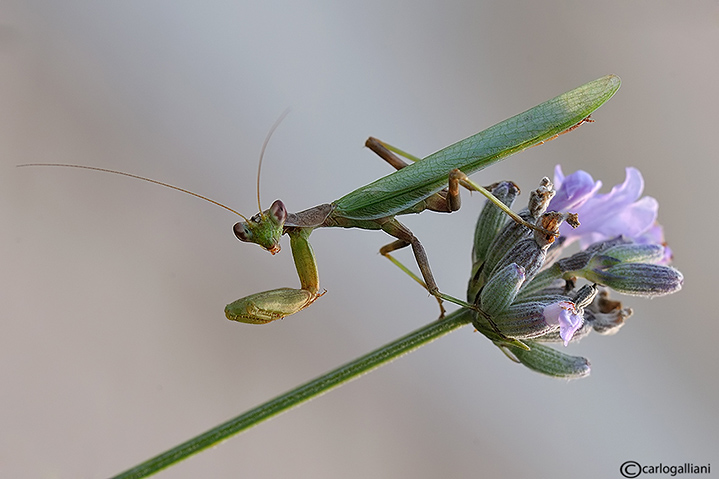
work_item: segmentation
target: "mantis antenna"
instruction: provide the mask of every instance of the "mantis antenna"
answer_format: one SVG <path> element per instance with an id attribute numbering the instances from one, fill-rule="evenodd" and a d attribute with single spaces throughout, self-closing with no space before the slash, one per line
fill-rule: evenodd
<path id="1" fill-rule="evenodd" d="M 104 168 L 81 165 L 54 163 L 32 163 L 17 165 L 19 167 L 35 167 L 39 166 L 52 167 L 62 167 L 83 169 L 104 172 L 137 179 L 158 185 L 184 193 L 206 201 L 225 209 L 241 217 L 245 222 L 249 222 L 247 218 L 237 211 L 221 203 L 210 198 L 176 186 L 156 180 L 141 176 L 120 171 Z M 266 148 L 273 133 L 291 110 L 286 109 L 274 123 L 265 139 L 262 147 L 258 166 L 257 181 L 257 198 L 259 211 L 264 219 L 260 202 L 260 178 L 262 162 Z"/>
<path id="2" fill-rule="evenodd" d="M 241 217 L 246 221 L 248 221 L 245 216 L 233 209 L 223 204 L 204 196 L 176 186 L 159 181 L 137 175 L 109 169 L 82 165 L 51 163 L 34 163 L 30 164 L 16 165 L 19 167 L 32 167 L 39 166 L 64 167 L 84 169 L 109 173 L 124 176 L 141 180 L 179 191 L 206 201 L 225 209 Z"/>
<path id="3" fill-rule="evenodd" d="M 260 185 L 261 169 L 265 151 L 270 139 L 274 132 L 280 124 L 288 114 L 290 110 L 288 107 L 280 116 L 275 122 L 270 129 L 263 143 L 258 164 L 257 179 L 256 188 L 257 192 L 257 196 L 258 210 L 263 219 L 264 217 L 263 210 L 262 210 L 260 198 Z"/>

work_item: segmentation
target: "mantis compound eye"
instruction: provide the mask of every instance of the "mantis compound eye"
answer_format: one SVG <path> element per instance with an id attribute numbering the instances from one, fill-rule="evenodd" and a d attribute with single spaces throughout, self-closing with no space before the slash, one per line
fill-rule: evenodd
<path id="1" fill-rule="evenodd" d="M 233 230 L 235 235 L 240 241 L 245 242 L 252 242 L 252 232 L 244 222 L 238 222 L 233 226 Z"/>
<path id="2" fill-rule="evenodd" d="M 285 206 L 281 200 L 275 200 L 270 207 L 269 213 L 273 220 L 278 224 L 283 225 L 287 217 L 287 210 Z"/>

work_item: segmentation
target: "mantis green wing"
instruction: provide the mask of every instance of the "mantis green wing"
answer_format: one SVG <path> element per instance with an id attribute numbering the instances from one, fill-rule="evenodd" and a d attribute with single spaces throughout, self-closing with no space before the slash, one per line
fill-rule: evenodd
<path id="1" fill-rule="evenodd" d="M 465 139 L 457 142 L 417 162 L 354 191 L 333 202 L 336 208 L 335 214 L 349 219 L 370 220 L 392 216 L 401 213 L 425 198 L 439 191 L 446 186 L 448 173 L 453 169 L 457 168 L 467 175 L 485 168 L 513 154 L 551 139 L 582 122 L 594 111 L 611 98 L 620 86 L 620 77 L 613 75 L 608 75 L 556 97 Z"/>

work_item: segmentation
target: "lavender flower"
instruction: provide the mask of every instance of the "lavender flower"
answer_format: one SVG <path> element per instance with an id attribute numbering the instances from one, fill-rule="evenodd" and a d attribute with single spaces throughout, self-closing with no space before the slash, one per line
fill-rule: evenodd
<path id="1" fill-rule="evenodd" d="M 574 334 L 581 326 L 583 322 L 583 316 L 577 309 L 574 303 L 570 301 L 557 301 L 559 302 L 551 303 L 544 308 L 543 315 L 547 323 L 559 325 L 560 331 L 560 336 L 566 346 Z"/>
<path id="2" fill-rule="evenodd" d="M 594 182 L 590 174 L 580 170 L 565 177 L 559 164 L 555 168 L 554 182 L 558 192 L 550 203 L 549 208 L 556 211 L 571 211 L 577 213 L 582 224 L 573 231 L 566 224 L 560 231 L 566 238 L 566 245 L 578 240 L 583 249 L 594 243 L 622 235 L 641 243 L 663 244 L 664 240 L 662 227 L 656 224 L 658 213 L 658 202 L 653 197 L 641 197 L 644 187 L 644 180 L 638 169 L 630 167 L 626 168 L 626 177 L 624 183 L 615 186 L 608 194 L 597 194 L 602 185 L 601 181 Z M 668 250 L 663 263 L 668 264 L 671 254 Z"/>
<path id="3" fill-rule="evenodd" d="M 473 253 L 473 268 L 467 291 L 468 301 L 477 305 L 487 314 L 475 316 L 474 326 L 513 359 L 536 371 L 556 377 L 575 378 L 589 375 L 589 362 L 584 358 L 570 356 L 540 344 L 540 342 L 576 342 L 593 330 L 601 334 L 615 334 L 633 312 L 630 308 L 623 308 L 620 302 L 609 299 L 609 288 L 622 293 L 648 297 L 670 294 L 682 289 L 683 277 L 679 271 L 667 265 L 672 255 L 663 242 L 663 229 L 656 223 L 658 202 L 650 197 L 642 197 L 643 179 L 638 169 L 627 168 L 625 181 L 605 194 L 598 193 L 601 183 L 582 170 L 565 177 L 558 165 L 555 170 L 556 192 L 550 180 L 544 177 L 539 188 L 530 194 L 529 207 L 518 213 L 522 218 L 538 227 L 536 232 L 504 218 L 493 203 L 487 202 L 478 220 Z M 516 187 L 510 183 L 498 183 L 493 190 L 510 207 L 516 197 Z M 565 258 L 559 258 L 565 247 L 577 240 L 583 250 Z M 581 225 L 576 227 L 572 215 L 556 212 L 568 210 L 578 214 Z M 576 287 L 580 277 L 590 283 Z M 559 236 L 547 235 L 547 230 Z"/>

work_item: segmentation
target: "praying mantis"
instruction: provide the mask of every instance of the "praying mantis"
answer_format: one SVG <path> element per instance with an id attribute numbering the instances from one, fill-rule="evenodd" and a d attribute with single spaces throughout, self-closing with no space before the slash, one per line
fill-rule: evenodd
<path id="1" fill-rule="evenodd" d="M 289 213 L 281 200 L 275 200 L 269 208 L 248 219 L 236 211 L 211 199 L 171 185 L 135 175 L 99 168 L 76 165 L 32 165 L 37 166 L 69 166 L 120 174 L 162 185 L 200 198 L 229 210 L 243 218 L 232 227 L 239 241 L 257 244 L 274 255 L 280 251 L 279 240 L 284 234 L 288 235 L 296 270 L 300 281 L 300 288 L 280 288 L 253 294 L 226 305 L 225 312 L 228 319 L 251 324 L 265 324 L 298 312 L 306 308 L 325 292 L 320 290 L 318 268 L 308 236 L 317 228 L 335 227 L 382 230 L 396 239 L 379 251 L 389 258 L 392 251 L 411 246 L 426 288 L 440 303 L 444 300 L 471 307 L 465 302 L 441 292 L 434 279 L 424 247 L 408 228 L 397 220 L 396 216 L 425 211 L 452 212 L 460 208 L 459 184 L 487 195 L 491 199 L 491 194 L 468 179 L 467 175 L 485 168 L 515 153 L 555 138 L 587 121 L 590 114 L 611 98 L 620 86 L 619 76 L 608 75 L 549 100 L 409 165 L 393 163 L 392 151 L 414 160 L 411 156 L 371 137 L 366 144 L 398 170 L 333 201 L 295 213 Z M 524 221 L 509 211 L 517 221 Z"/>

